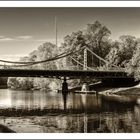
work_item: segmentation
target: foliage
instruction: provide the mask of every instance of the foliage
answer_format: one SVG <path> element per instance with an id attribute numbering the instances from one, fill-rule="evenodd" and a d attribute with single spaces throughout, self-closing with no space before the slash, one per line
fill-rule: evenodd
<path id="1" fill-rule="evenodd" d="M 126 67 L 127 71 L 129 75 L 133 75 L 135 79 L 135 80 L 139 81 L 140 79 L 140 48 L 139 44 L 135 50 L 134 50 L 132 59 L 130 60 Z"/>
<path id="2" fill-rule="evenodd" d="M 13 89 L 19 89 L 28 90 L 32 88 L 33 88 L 33 80 L 30 78 L 9 78 L 8 81 L 8 87 L 12 88 Z"/>
<path id="3" fill-rule="evenodd" d="M 95 53 L 103 58 L 107 55 L 110 50 L 110 46 L 111 48 L 109 37 L 111 33 L 109 29 L 105 26 L 101 25 L 101 23 L 97 21 L 94 22 L 96 23 L 91 24 L 87 24 L 87 26 L 85 30 L 81 30 L 81 31 L 74 32 L 70 35 L 67 35 L 64 39 L 64 43 L 60 46 L 65 49 L 70 48 L 74 49 L 74 50 L 78 49 L 77 50 L 84 46 L 88 47 L 91 51 L 95 52 Z M 88 54 L 88 66 L 91 67 L 97 67 L 101 64 L 100 63 L 99 59 L 98 59 L 90 54 L 89 52 Z M 72 57 L 82 63 L 83 63 L 83 51 L 80 51 L 82 52 L 73 55 Z M 77 67 L 77 63 L 69 58 L 68 59 L 67 61 L 71 63 L 70 64 L 75 66 L 75 70 L 76 68 L 80 69 L 82 69 L 84 68 L 79 65 Z"/>
<path id="4" fill-rule="evenodd" d="M 110 67 L 113 64 L 119 67 L 124 68 L 127 66 L 127 65 L 131 60 L 133 56 L 135 50 L 136 50 L 138 42 L 136 38 L 132 36 L 128 35 L 124 35 L 120 37 L 119 41 L 112 42 L 112 46 L 110 51 L 106 57 L 106 59 L 107 59 L 109 63 L 108 64 Z"/>
<path id="5" fill-rule="evenodd" d="M 45 78 L 31 78 L 28 77 L 24 78 L 9 78 L 8 81 L 8 87 L 16 89 L 46 89 L 50 86 L 51 82 L 53 82 L 52 80 Z M 56 51 L 57 49 L 55 45 L 49 42 L 47 42 L 39 46 L 37 50 L 35 50 L 29 54 L 29 56 L 24 57 L 20 58 L 20 61 L 28 62 L 31 61 L 41 61 L 52 57 L 56 55 L 57 51 Z M 52 63 L 43 63 L 31 66 L 24 67 L 22 68 L 35 69 L 57 69 L 57 65 L 56 67 L 55 62 L 50 62 Z"/>

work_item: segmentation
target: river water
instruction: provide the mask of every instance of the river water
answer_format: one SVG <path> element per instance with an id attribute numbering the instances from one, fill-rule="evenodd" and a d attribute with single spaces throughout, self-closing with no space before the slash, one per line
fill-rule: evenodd
<path id="1" fill-rule="evenodd" d="M 99 133 L 106 132 L 140 132 L 140 105 L 126 105 L 122 104 L 110 103 L 104 100 L 98 95 L 70 94 L 69 93 L 65 102 L 62 94 L 53 91 L 49 92 L 41 91 L 17 91 L 6 89 L 0 89 L 0 124 L 4 125 L 17 132 L 28 132 L 32 133 L 33 132 L 37 133 L 44 132 L 48 133 L 63 132 L 67 133 L 72 132 L 88 133 L 101 132 Z"/>

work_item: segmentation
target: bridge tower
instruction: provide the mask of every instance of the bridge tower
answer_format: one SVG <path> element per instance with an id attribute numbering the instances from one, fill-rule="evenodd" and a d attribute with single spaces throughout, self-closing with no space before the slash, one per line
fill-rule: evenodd
<path id="1" fill-rule="evenodd" d="M 87 70 L 87 48 L 85 48 L 84 51 L 84 66 L 83 70 Z"/>
<path id="2" fill-rule="evenodd" d="M 84 51 L 84 65 L 83 70 L 87 70 L 87 48 L 85 48 Z M 81 91 L 88 91 L 89 89 L 88 84 L 87 86 L 86 77 L 84 80 L 85 82 L 82 86 Z"/>

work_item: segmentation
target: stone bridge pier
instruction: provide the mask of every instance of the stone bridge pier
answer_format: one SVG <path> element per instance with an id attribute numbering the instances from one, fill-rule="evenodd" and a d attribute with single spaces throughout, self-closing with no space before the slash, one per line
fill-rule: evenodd
<path id="1" fill-rule="evenodd" d="M 62 94 L 68 93 L 68 85 L 66 77 L 64 77 L 62 85 Z"/>

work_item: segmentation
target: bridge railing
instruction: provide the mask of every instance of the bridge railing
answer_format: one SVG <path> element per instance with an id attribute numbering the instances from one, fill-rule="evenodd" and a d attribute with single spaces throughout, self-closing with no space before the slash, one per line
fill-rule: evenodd
<path id="1" fill-rule="evenodd" d="M 117 67 L 113 68 L 103 67 L 90 67 L 94 70 L 101 71 L 125 71 L 127 69 L 123 68 L 118 68 L 120 67 L 116 68 Z"/>

